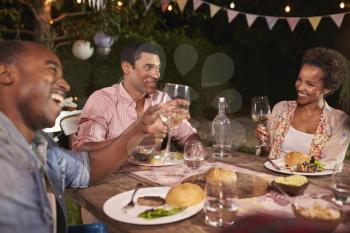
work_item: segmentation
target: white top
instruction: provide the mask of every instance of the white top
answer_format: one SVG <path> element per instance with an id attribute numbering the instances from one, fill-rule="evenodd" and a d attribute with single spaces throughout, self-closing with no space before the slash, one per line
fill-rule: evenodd
<path id="1" fill-rule="evenodd" d="M 314 134 L 310 134 L 297 130 L 291 126 L 290 127 L 285 137 L 284 141 L 282 145 L 282 159 L 286 153 L 294 151 L 295 152 L 301 152 L 305 154 L 309 154 L 309 152 L 311 145 L 312 140 L 314 136 Z"/>

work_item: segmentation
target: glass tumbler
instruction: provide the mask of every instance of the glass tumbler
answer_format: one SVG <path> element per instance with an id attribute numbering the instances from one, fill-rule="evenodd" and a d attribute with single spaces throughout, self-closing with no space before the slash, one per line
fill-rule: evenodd
<path id="1" fill-rule="evenodd" d="M 184 161 L 187 167 L 191 169 L 197 169 L 203 165 L 205 159 L 205 155 L 203 146 L 201 142 L 199 141 L 188 141 L 185 143 L 184 150 Z"/>
<path id="2" fill-rule="evenodd" d="M 206 224 L 215 227 L 228 226 L 234 223 L 235 218 L 237 214 L 238 209 L 237 202 L 237 196 L 236 181 L 230 182 L 207 182 L 205 187 L 206 199 L 204 203 L 205 221 Z"/>

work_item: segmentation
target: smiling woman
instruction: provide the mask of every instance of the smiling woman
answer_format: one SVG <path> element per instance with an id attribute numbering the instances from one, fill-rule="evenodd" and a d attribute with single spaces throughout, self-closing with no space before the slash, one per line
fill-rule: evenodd
<path id="1" fill-rule="evenodd" d="M 270 158 L 274 158 L 283 157 L 286 153 L 296 151 L 304 153 L 310 157 L 313 156 L 317 159 L 323 161 L 326 165 L 331 166 L 339 161 L 343 160 L 350 140 L 349 136 L 350 130 L 349 118 L 343 111 L 330 107 L 325 100 L 325 96 L 334 93 L 340 86 L 346 77 L 346 73 L 348 62 L 341 54 L 333 50 L 325 48 L 315 48 L 307 50 L 302 61 L 300 72 L 295 84 L 297 95 L 296 101 L 281 101 L 275 105 L 269 120 L 267 129 L 259 125 L 254 133 L 259 138 L 268 138 L 271 144 Z"/>

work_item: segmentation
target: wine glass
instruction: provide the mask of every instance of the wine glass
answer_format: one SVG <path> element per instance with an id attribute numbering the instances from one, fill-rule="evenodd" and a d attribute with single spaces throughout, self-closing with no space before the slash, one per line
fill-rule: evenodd
<path id="1" fill-rule="evenodd" d="M 257 97 L 253 97 L 252 100 L 252 113 L 251 111 L 253 121 L 258 124 L 262 125 L 265 127 L 267 126 L 267 122 L 271 111 L 269 103 L 268 98 L 267 96 L 259 96 Z M 258 146 L 257 147 L 257 155 L 259 155 L 261 150 L 261 147 L 268 146 L 268 145 L 264 140 L 260 140 L 260 142 Z"/>
<path id="2" fill-rule="evenodd" d="M 331 188 L 334 196 L 332 199 L 333 202 L 341 206 L 345 205 L 350 203 L 350 184 L 345 182 L 344 179 L 344 174 L 342 174 L 343 166 L 342 162 L 337 162 L 339 163 L 336 163 L 333 169 L 332 177 L 332 181 Z"/>
<path id="3" fill-rule="evenodd" d="M 187 119 L 189 110 L 189 104 L 176 104 L 177 105 L 169 105 L 169 107 L 160 111 L 160 116 L 163 122 L 168 123 L 168 139 L 166 147 L 164 154 L 162 158 L 163 161 L 167 161 L 171 160 L 170 152 L 171 134 L 172 129 L 178 127 L 183 121 Z M 190 90 L 189 86 L 178 84 L 166 83 L 163 90 L 166 94 L 163 99 L 163 102 L 167 102 L 172 99 L 183 99 L 188 101 L 189 103 L 190 99 Z"/>
<path id="4" fill-rule="evenodd" d="M 184 160 L 187 167 L 191 169 L 196 169 L 200 168 L 203 164 L 204 163 L 205 155 L 204 149 L 202 143 L 199 141 L 190 140 L 185 143 L 184 150 Z"/>

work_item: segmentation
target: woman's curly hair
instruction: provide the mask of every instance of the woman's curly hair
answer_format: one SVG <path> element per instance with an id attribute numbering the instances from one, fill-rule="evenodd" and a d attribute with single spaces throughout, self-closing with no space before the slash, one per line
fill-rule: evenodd
<path id="1" fill-rule="evenodd" d="M 340 87 L 342 83 L 346 78 L 348 66 L 348 62 L 345 57 L 338 52 L 332 49 L 320 47 L 312 48 L 307 50 L 303 57 L 302 61 L 302 65 L 309 64 L 320 68 L 325 74 L 323 78 L 325 88 L 329 89 L 331 91 L 326 94 L 332 94 Z"/>

